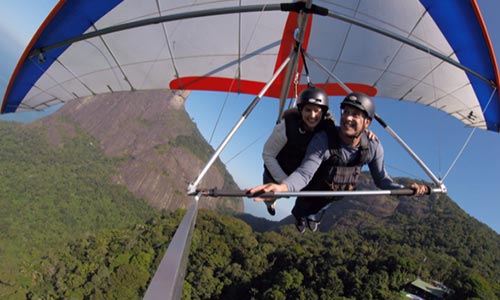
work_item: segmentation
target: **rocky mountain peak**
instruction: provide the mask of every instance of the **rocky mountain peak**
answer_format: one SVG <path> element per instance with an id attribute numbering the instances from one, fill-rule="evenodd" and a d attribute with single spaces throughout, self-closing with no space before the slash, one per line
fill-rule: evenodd
<path id="1" fill-rule="evenodd" d="M 95 138 L 106 155 L 117 160 L 116 172 L 112 179 L 115 183 L 126 185 L 136 196 L 144 198 L 154 207 L 171 210 L 181 207 L 187 207 L 189 199 L 186 193 L 187 186 L 204 166 L 213 149 L 206 143 L 184 108 L 184 103 L 190 92 L 179 91 L 174 93 L 166 90 L 149 90 L 103 94 L 83 98 L 69 102 L 51 116 L 38 121 L 48 126 L 50 143 L 57 147 L 66 137 L 70 137 L 82 131 Z M 211 168 L 205 177 L 203 185 L 212 187 L 237 186 L 220 162 Z M 244 210 L 242 199 L 214 199 L 200 203 L 201 208 L 218 209 L 240 212 Z"/>

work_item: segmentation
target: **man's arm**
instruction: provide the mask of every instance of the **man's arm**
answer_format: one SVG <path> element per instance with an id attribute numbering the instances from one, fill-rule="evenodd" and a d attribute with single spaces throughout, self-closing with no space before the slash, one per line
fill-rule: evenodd
<path id="1" fill-rule="evenodd" d="M 370 140 L 370 150 L 373 154 L 373 158 L 369 161 L 368 165 L 370 170 L 370 172 L 375 184 L 378 188 L 386 190 L 395 189 L 401 189 L 405 187 L 397 183 L 396 184 L 387 172 L 385 168 L 384 161 L 384 151 L 382 146 L 380 142 L 376 141 Z"/>
<path id="2" fill-rule="evenodd" d="M 374 151 L 374 155 L 373 159 L 369 163 L 369 168 L 373 179 L 375 183 L 378 188 L 388 190 L 392 189 L 396 189 L 409 188 L 414 190 L 416 195 L 418 196 L 430 193 L 430 188 L 425 185 L 419 184 L 415 182 L 408 186 L 407 187 L 396 183 L 392 179 L 385 169 L 384 162 L 384 153 L 383 148 L 380 142 L 376 141 L 370 141 L 370 146 Z"/>

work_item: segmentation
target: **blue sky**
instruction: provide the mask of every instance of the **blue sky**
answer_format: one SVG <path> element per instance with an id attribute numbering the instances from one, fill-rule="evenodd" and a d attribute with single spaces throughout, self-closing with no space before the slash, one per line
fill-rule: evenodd
<path id="1" fill-rule="evenodd" d="M 412 103 L 400 102 L 376 98 L 377 111 L 386 121 L 415 151 L 438 177 L 444 176 L 455 157 L 466 141 L 472 129 L 466 127 L 459 121 L 437 110 Z M 496 177 L 500 169 L 500 134 L 477 129 L 460 159 L 445 180 L 449 196 L 467 213 L 500 233 L 500 219 L 497 214 L 500 209 L 500 189 Z M 241 188 L 250 187 L 261 183 L 262 165 L 261 152 L 263 144 L 270 133 L 276 119 L 277 109 L 277 100 L 264 98 L 240 129 L 221 156 Z M 3 3 L 3 8 L 0 12 L 0 62 L 0 93 L 2 97 L 7 83 L 20 55 L 36 30 L 55 4 L 56 0 L 16 0 Z M 216 147 L 237 121 L 253 97 L 244 95 L 193 92 L 186 102 L 186 108 L 208 141 L 212 135 L 211 144 Z M 402 176 L 429 180 L 407 153 L 377 123 L 370 126 L 382 140 L 386 154 L 386 162 L 389 173 L 395 177 Z M 500 2 L 485 0 L 479 0 L 480 5 L 496 50 L 497 59 L 500 59 L 500 21 L 494 14 L 500 10 Z M 263 204 L 244 199 L 246 211 L 258 216 L 269 217 Z M 53 110 L 41 114 L 27 113 L 3 115 L 0 119 L 7 120 L 30 121 L 45 114 L 50 114 Z M 273 219 L 278 220 L 289 214 L 293 203 L 292 199 L 281 199 L 277 202 L 279 214 Z M 337 120 L 340 98 L 332 98 L 331 105 Z M 222 117 L 214 131 L 217 118 L 222 109 Z"/>

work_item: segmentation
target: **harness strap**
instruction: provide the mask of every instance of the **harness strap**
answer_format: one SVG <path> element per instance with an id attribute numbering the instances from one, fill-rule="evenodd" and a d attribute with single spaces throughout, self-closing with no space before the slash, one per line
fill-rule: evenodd
<path id="1" fill-rule="evenodd" d="M 297 2 L 293 3 L 281 3 L 279 8 L 283 11 L 291 11 L 299 13 L 297 12 L 303 11 L 307 13 L 318 14 L 318 15 L 327 16 L 329 12 L 328 9 L 313 4 L 312 3 L 311 8 L 307 8 L 305 2 Z"/>
<path id="2" fill-rule="evenodd" d="M 367 136 L 365 132 L 360 135 L 361 139 L 357 155 L 355 159 L 349 162 L 344 159 L 341 152 L 340 139 L 337 127 L 334 127 L 335 132 L 332 132 L 333 129 L 327 130 L 327 133 L 329 137 L 333 135 L 334 138 L 328 138 L 329 142 L 331 158 L 335 166 L 353 166 L 362 165 L 368 162 L 369 147 L 369 141 Z"/>
<path id="3" fill-rule="evenodd" d="M 309 71 L 305 57 L 304 50 L 301 46 L 300 51 L 304 67 L 304 69 L 306 73 L 306 77 L 308 84 L 308 86 L 312 86 L 312 84 L 310 80 Z"/>

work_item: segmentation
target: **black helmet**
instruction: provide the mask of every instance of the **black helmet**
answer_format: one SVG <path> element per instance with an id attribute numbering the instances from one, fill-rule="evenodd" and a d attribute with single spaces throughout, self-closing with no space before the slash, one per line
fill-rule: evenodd
<path id="1" fill-rule="evenodd" d="M 341 104 L 341 109 L 343 109 L 347 105 L 354 107 L 364 112 L 369 119 L 373 119 L 373 118 L 375 114 L 375 105 L 372 99 L 367 95 L 363 93 L 354 92 L 352 93 L 351 93 L 345 97 Z"/>
<path id="2" fill-rule="evenodd" d="M 297 106 L 300 111 L 305 104 L 314 104 L 320 106 L 325 113 L 329 108 L 329 103 L 328 96 L 323 89 L 312 86 L 309 86 L 301 92 L 297 100 Z"/>

